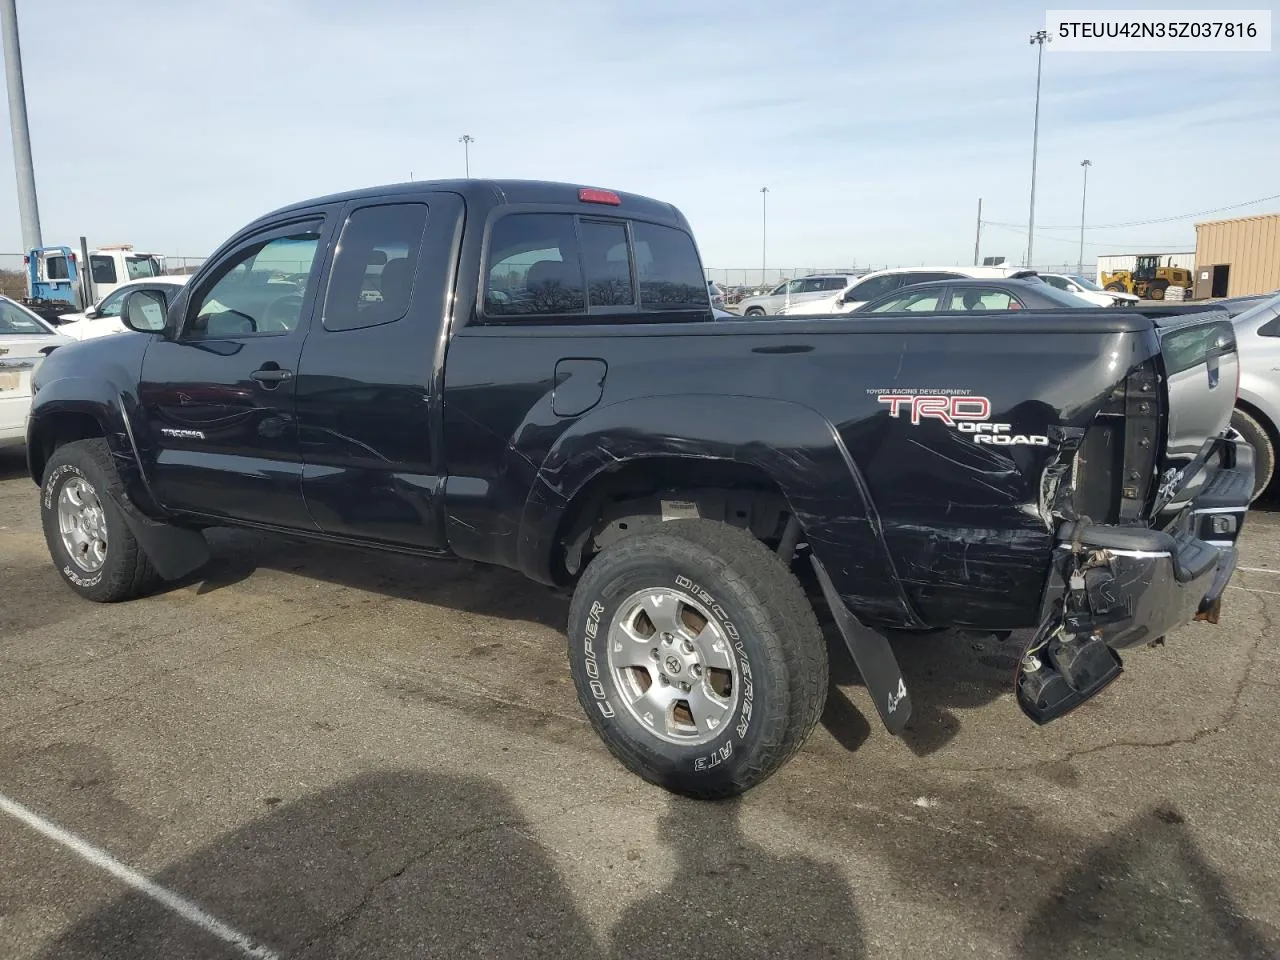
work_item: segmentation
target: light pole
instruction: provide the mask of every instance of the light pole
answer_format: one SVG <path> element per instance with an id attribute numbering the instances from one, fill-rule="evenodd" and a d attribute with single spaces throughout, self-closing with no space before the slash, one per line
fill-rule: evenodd
<path id="1" fill-rule="evenodd" d="M 466 134 L 460 137 L 458 142 L 462 143 L 464 147 L 465 176 L 469 179 L 469 145 L 475 141 L 473 136 Z"/>
<path id="2" fill-rule="evenodd" d="M 24 251 L 42 246 L 41 232 L 25 98 L 25 92 L 19 44 L 18 25 L 15 0 L 0 0 L 0 25 L 3 35 L 3 50 L 18 197 L 19 214 Z"/>
<path id="3" fill-rule="evenodd" d="M 1036 174 L 1038 143 L 1038 128 L 1042 61 L 1044 44 L 1051 41 L 1047 30 L 1040 30 L 1030 36 L 1030 44 L 1037 46 L 1037 65 L 1035 106 L 1033 130 L 1033 142 L 1029 221 L 1026 264 L 1029 269 L 1032 265 L 1034 236 L 1035 204 Z"/>
<path id="4" fill-rule="evenodd" d="M 762 270 L 761 287 L 767 285 L 766 275 L 767 259 L 767 195 L 770 189 L 766 186 L 762 186 L 760 190 L 762 197 Z"/>
<path id="5" fill-rule="evenodd" d="M 1092 164 L 1090 160 L 1084 159 L 1080 164 L 1083 170 L 1082 200 L 1081 215 L 1080 238 L 1078 265 L 1078 274 L 1083 275 L 1083 257 L 1085 222 L 1085 213 L 1087 193 L 1087 175 L 1088 169 Z"/>

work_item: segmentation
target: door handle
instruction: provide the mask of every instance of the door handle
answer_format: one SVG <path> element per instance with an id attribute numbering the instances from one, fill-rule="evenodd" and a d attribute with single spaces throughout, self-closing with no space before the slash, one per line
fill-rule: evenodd
<path id="1" fill-rule="evenodd" d="M 282 382 L 292 379 L 293 375 L 293 371 L 277 368 L 262 367 L 251 374 L 251 378 L 266 386 L 275 386 Z"/>

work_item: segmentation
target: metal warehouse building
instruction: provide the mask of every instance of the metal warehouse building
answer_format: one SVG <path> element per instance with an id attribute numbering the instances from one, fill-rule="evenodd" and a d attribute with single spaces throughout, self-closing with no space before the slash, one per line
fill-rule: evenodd
<path id="1" fill-rule="evenodd" d="M 1196 224 L 1197 237 L 1193 296 L 1197 299 L 1209 297 L 1240 296 L 1265 293 L 1280 289 L 1280 213 Z"/>

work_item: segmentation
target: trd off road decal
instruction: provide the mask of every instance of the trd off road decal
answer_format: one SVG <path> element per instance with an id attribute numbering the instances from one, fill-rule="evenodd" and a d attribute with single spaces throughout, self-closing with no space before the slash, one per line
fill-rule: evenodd
<path id="1" fill-rule="evenodd" d="M 873 388 L 866 391 L 887 407 L 890 417 L 898 419 L 908 419 L 916 427 L 926 420 L 935 420 L 971 438 L 974 443 L 997 446 L 1015 445 L 1050 446 L 1050 439 L 1046 435 L 1013 433 L 1012 423 L 990 421 L 992 406 L 990 399 L 962 389 L 925 389 Z"/>

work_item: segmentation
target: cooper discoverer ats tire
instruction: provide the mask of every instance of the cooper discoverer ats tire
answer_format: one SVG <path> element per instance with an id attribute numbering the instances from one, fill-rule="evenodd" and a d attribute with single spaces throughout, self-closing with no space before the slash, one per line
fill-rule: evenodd
<path id="1" fill-rule="evenodd" d="M 568 627 L 571 670 L 581 704 L 605 745 L 629 770 L 674 792 L 706 800 L 739 794 L 767 779 L 801 747 L 821 715 L 827 692 L 827 651 L 816 617 L 796 578 L 775 554 L 744 530 L 707 520 L 676 520 L 633 535 L 603 550 L 589 565 L 574 593 Z"/>
<path id="2" fill-rule="evenodd" d="M 105 439 L 90 439 L 71 442 L 57 448 L 47 461 L 40 497 L 42 525 L 51 558 L 66 583 L 81 596 L 97 602 L 113 602 L 137 597 L 154 587 L 159 578 L 128 527 L 111 495 L 123 496 L 121 484 Z"/>

